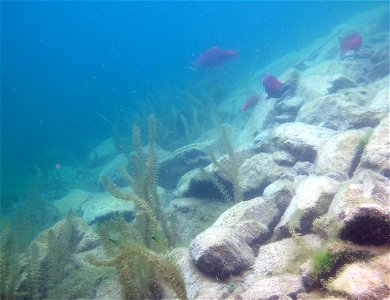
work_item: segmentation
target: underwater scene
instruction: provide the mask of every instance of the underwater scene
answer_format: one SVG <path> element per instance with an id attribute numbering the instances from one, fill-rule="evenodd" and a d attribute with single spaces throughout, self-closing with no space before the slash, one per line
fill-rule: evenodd
<path id="1" fill-rule="evenodd" d="M 0 299 L 105 299 L 292 300 L 335 299 L 390 299 L 390 152 L 389 129 L 389 1 L 1 1 L 1 162 Z"/>

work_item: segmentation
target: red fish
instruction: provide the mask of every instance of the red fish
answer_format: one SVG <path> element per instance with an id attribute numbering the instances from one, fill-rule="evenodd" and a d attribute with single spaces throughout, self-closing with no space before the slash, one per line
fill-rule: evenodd
<path id="1" fill-rule="evenodd" d="M 342 56 L 346 53 L 351 50 L 355 50 L 355 54 L 360 48 L 362 43 L 362 38 L 360 34 L 356 32 L 354 32 L 343 38 L 339 38 L 340 48 L 341 57 Z"/>
<path id="2" fill-rule="evenodd" d="M 195 67 L 200 68 L 212 68 L 220 66 L 234 57 L 238 56 L 238 52 L 237 51 L 229 50 L 225 50 L 218 47 L 214 47 L 199 55 L 196 60 L 192 63 Z"/>
<path id="3" fill-rule="evenodd" d="M 248 97 L 244 104 L 241 106 L 240 111 L 243 112 L 248 110 L 252 108 L 258 103 L 260 96 L 258 95 L 253 95 L 249 97 Z"/>
<path id="4" fill-rule="evenodd" d="M 290 86 L 286 84 L 281 82 L 276 78 L 269 74 L 267 74 L 263 76 L 262 83 L 268 96 L 268 98 L 278 98 L 282 97 L 285 93 L 290 87 Z"/>

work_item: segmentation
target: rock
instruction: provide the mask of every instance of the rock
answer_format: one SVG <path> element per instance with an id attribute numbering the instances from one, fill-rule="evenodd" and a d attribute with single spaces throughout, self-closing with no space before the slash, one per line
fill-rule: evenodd
<path id="1" fill-rule="evenodd" d="M 314 162 L 319 148 L 323 143 L 336 133 L 336 132 L 330 129 L 305 124 L 298 122 L 289 123 L 283 124 L 276 128 L 273 133 L 273 139 L 280 149 L 288 151 L 298 159 L 297 160 Z"/>
<path id="2" fill-rule="evenodd" d="M 245 278 L 245 282 L 249 285 L 264 276 L 270 276 L 281 275 L 285 273 L 295 274 L 299 274 L 301 265 L 311 258 L 313 251 L 320 249 L 325 242 L 319 236 L 312 234 L 284 239 L 280 241 L 274 242 L 261 246 L 260 248 L 254 264 L 251 268 L 251 270 Z"/>
<path id="3" fill-rule="evenodd" d="M 89 224 L 93 224 L 106 222 L 115 218 L 119 214 L 123 216 L 126 221 L 131 222 L 135 217 L 135 212 L 134 203 L 118 199 L 106 191 L 105 193 L 98 193 L 92 194 L 89 200 L 83 203 L 81 207 L 81 213 L 84 220 Z M 125 191 L 130 192 L 129 188 L 124 188 L 121 190 Z"/>
<path id="4" fill-rule="evenodd" d="M 101 163 L 107 161 L 110 157 L 114 157 L 116 153 L 117 153 L 114 145 L 113 138 L 108 138 L 101 143 L 94 149 L 90 153 L 88 156 L 88 161 L 93 164 L 97 163 Z"/>
<path id="5" fill-rule="evenodd" d="M 390 286 L 390 258 L 389 253 L 387 250 L 384 254 L 378 255 L 367 261 L 368 266 L 375 270 L 377 270 L 381 275 L 384 279 L 388 278 L 386 283 L 389 288 Z"/>
<path id="6" fill-rule="evenodd" d="M 364 150 L 359 166 L 359 168 L 365 168 L 370 169 L 390 179 L 390 152 L 389 129 L 389 118 L 384 118 L 381 122 L 375 129 L 372 134 L 367 145 Z"/>
<path id="7" fill-rule="evenodd" d="M 294 178 L 297 176 L 307 176 L 315 173 L 315 166 L 313 163 L 306 161 L 298 161 L 289 171 L 288 175 L 293 178 Z"/>
<path id="8" fill-rule="evenodd" d="M 123 298 L 122 287 L 120 283 L 119 278 L 115 277 L 104 281 L 97 287 L 96 292 L 96 299 L 103 299 L 118 300 L 122 300 Z"/>
<path id="9" fill-rule="evenodd" d="M 211 164 L 205 168 L 203 172 L 199 169 L 196 169 L 185 174 L 180 180 L 177 188 L 174 193 L 175 197 L 181 198 L 182 197 L 186 198 L 190 197 L 206 199 L 216 199 L 224 201 L 231 201 L 234 196 L 232 180 L 238 180 L 240 182 L 238 171 L 238 167 L 242 165 L 245 160 L 253 156 L 255 149 L 251 148 L 247 149 L 245 148 L 234 152 L 236 166 L 235 168 L 231 161 L 226 154 L 219 159 L 218 160 L 218 166 Z M 216 179 L 226 192 L 224 195 L 216 184 Z"/>
<path id="10" fill-rule="evenodd" d="M 314 218 L 318 217 L 327 212 L 327 210 L 338 188 L 339 184 L 338 182 L 328 177 L 322 176 L 320 177 L 312 175 L 301 181 L 298 185 L 295 191 L 295 195 L 288 206 L 275 230 L 276 239 L 281 239 L 290 236 L 292 231 L 304 234 L 310 232 Z"/>
<path id="11" fill-rule="evenodd" d="M 81 254 L 86 256 L 99 248 L 100 240 L 97 234 L 80 218 L 76 217 L 72 217 L 70 222 L 63 220 L 57 223 L 50 228 L 42 232 L 30 245 L 26 253 L 21 256 L 19 262 L 21 273 L 20 280 L 17 286 L 17 291 L 21 293 L 26 292 L 27 294 L 29 290 L 28 283 L 29 261 L 28 256 L 35 256 L 34 270 L 40 275 L 40 280 L 38 288 L 37 286 L 38 291 L 42 297 L 46 297 L 48 293 L 48 280 L 54 275 L 49 273 L 48 262 L 53 259 L 56 259 L 55 263 L 58 265 L 58 271 L 64 274 L 57 274 L 63 280 L 71 270 L 90 265 L 87 261 L 78 259 L 77 256 Z"/>
<path id="12" fill-rule="evenodd" d="M 159 162 L 158 171 L 158 185 L 166 189 L 175 189 L 181 177 L 188 172 L 192 170 L 197 168 L 204 167 L 211 163 L 210 159 L 205 151 L 207 145 L 198 143 L 199 144 L 192 144 L 181 148 L 177 150 L 168 157 L 164 159 Z"/>
<path id="13" fill-rule="evenodd" d="M 99 174 L 99 181 L 101 184 L 101 177 L 105 177 L 109 179 L 116 184 L 123 186 L 126 184 L 124 179 L 120 171 L 122 169 L 126 170 L 129 164 L 128 158 L 125 154 L 121 153 L 122 154 L 119 154 L 113 159 L 105 165 L 102 169 Z"/>
<path id="14" fill-rule="evenodd" d="M 87 201 L 91 194 L 90 192 L 79 189 L 74 189 L 69 191 L 67 195 L 60 199 L 55 201 L 53 204 L 58 210 L 63 218 L 64 217 L 65 217 L 70 209 L 71 209 L 76 212 L 79 212 L 83 203 Z"/>
<path id="15" fill-rule="evenodd" d="M 228 283 L 205 275 L 199 271 L 193 263 L 187 248 L 177 248 L 172 251 L 171 255 L 176 258 L 176 262 L 180 269 L 181 270 L 186 287 L 188 299 L 220 299 L 224 298 L 223 295 L 227 294 L 229 287 Z"/>
<path id="16" fill-rule="evenodd" d="M 351 180 L 344 182 L 336 194 L 329 208 L 327 216 L 335 221 L 340 223 L 339 227 L 341 238 L 363 245 L 383 245 L 390 242 L 390 217 L 389 210 L 390 188 L 390 181 L 389 179 L 369 170 L 362 170 L 353 176 Z"/>
<path id="17" fill-rule="evenodd" d="M 295 114 L 305 102 L 303 98 L 295 96 L 295 97 L 288 98 L 283 100 L 279 103 L 278 104 L 278 109 L 279 109 L 284 112 L 287 112 L 291 114 Z"/>
<path id="18" fill-rule="evenodd" d="M 279 211 L 283 213 L 289 204 L 294 194 L 294 191 L 293 186 L 291 181 L 284 179 L 278 179 L 269 185 L 264 189 L 263 196 L 272 198 L 274 199 L 279 210 Z"/>
<path id="19" fill-rule="evenodd" d="M 275 151 L 271 154 L 274 162 L 281 166 L 285 166 L 289 167 L 293 166 L 296 162 L 296 158 L 292 155 L 289 153 L 285 151 Z"/>
<path id="20" fill-rule="evenodd" d="M 259 280 L 244 291 L 239 293 L 235 293 L 227 299 L 232 300 L 240 300 L 277 299 L 285 300 L 292 299 L 296 299 L 298 294 L 305 291 L 299 275 L 283 274 L 284 275 L 275 276 L 268 278 L 263 278 Z"/>
<path id="21" fill-rule="evenodd" d="M 191 242 L 190 249 L 191 256 L 195 264 L 199 269 L 207 274 L 221 278 L 225 278 L 233 274 L 237 274 L 253 265 L 255 254 L 251 246 L 262 243 L 268 238 L 273 227 L 279 218 L 281 214 L 277 207 L 274 199 L 259 197 L 251 200 L 240 202 L 222 214 L 213 225 L 200 234 Z"/>
<path id="22" fill-rule="evenodd" d="M 374 111 L 384 112 L 388 112 L 389 110 L 389 88 L 388 84 L 390 79 L 388 75 L 387 77 L 382 79 L 375 82 L 370 85 L 370 89 L 371 89 L 377 92 L 376 93 L 372 95 L 372 99 L 368 105 L 368 109 Z M 388 117 L 388 115 L 384 115 L 384 118 Z"/>
<path id="23" fill-rule="evenodd" d="M 330 83 L 331 83 L 331 87 L 328 90 L 329 93 L 334 93 L 342 89 L 353 88 L 357 86 L 355 82 L 354 82 L 350 79 L 341 75 L 335 76 L 335 80 L 334 78 Z"/>
<path id="24" fill-rule="evenodd" d="M 336 93 L 316 98 L 304 104 L 299 111 L 297 116 L 296 121 L 314 125 L 322 125 L 332 129 L 345 130 L 352 128 L 372 127 L 379 124 L 380 119 L 384 117 L 387 111 L 370 108 L 369 103 L 372 99 L 367 95 L 360 94 L 360 88 L 340 91 Z"/>
<path id="25" fill-rule="evenodd" d="M 370 80 L 374 81 L 378 79 L 382 78 L 388 75 L 389 73 L 389 59 L 385 60 L 375 64 L 368 72 L 367 76 Z"/>
<path id="26" fill-rule="evenodd" d="M 250 118 L 246 124 L 240 135 L 237 142 L 241 145 L 247 145 L 251 146 L 253 142 L 254 137 L 260 132 L 265 129 L 271 124 L 275 114 L 275 106 L 278 100 L 274 99 L 269 99 L 266 101 L 264 101 L 265 95 L 263 99 L 261 96 L 259 102 L 262 105 L 257 105 L 254 110 Z"/>
<path id="27" fill-rule="evenodd" d="M 337 134 L 320 146 L 315 163 L 315 170 L 318 175 L 324 175 L 331 172 L 341 172 L 351 176 L 355 170 L 359 161 L 362 150 L 362 141 L 367 131 L 359 130 L 351 130 Z"/>
<path id="28" fill-rule="evenodd" d="M 191 243 L 190 250 L 191 256 L 196 266 L 202 271 L 208 275 L 223 279 L 232 274 L 238 274 L 252 265 L 255 259 L 253 251 L 250 246 L 244 243 L 227 229 L 220 227 L 211 227 L 196 237 Z"/>
<path id="29" fill-rule="evenodd" d="M 272 133 L 274 129 L 272 128 L 268 128 L 259 132 L 256 132 L 254 139 L 255 147 L 256 145 L 256 150 L 259 152 L 273 152 L 276 150 L 274 145 L 272 141 Z"/>
<path id="30" fill-rule="evenodd" d="M 387 285 L 387 283 L 381 275 L 375 270 L 371 268 L 365 263 L 361 262 L 348 265 L 340 272 L 337 275 L 335 279 L 331 280 L 327 283 L 327 288 L 337 292 L 340 292 L 348 295 L 352 299 L 383 299 L 388 297 L 390 289 Z"/>
<path id="31" fill-rule="evenodd" d="M 242 194 L 244 200 L 253 198 L 261 195 L 265 187 L 282 176 L 285 170 L 273 161 L 271 154 L 260 153 L 246 160 L 241 167 L 239 172 L 240 182 Z"/>
<path id="32" fill-rule="evenodd" d="M 291 122 L 293 122 L 295 119 L 295 115 L 287 114 L 283 114 L 275 116 L 274 121 L 280 124 Z"/>
<path id="33" fill-rule="evenodd" d="M 171 201 L 167 210 L 167 214 L 169 216 L 170 223 L 175 233 L 175 239 L 176 243 L 185 245 L 190 243 L 194 238 L 197 235 L 212 225 L 219 216 L 232 205 L 229 203 L 218 201 L 213 201 L 191 198 L 178 198 Z"/>

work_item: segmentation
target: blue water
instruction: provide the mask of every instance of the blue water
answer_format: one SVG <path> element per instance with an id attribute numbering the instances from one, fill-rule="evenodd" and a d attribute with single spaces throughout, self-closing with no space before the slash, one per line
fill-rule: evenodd
<path id="1" fill-rule="evenodd" d="M 188 68 L 197 55 L 213 46 L 237 50 L 240 54 L 239 59 L 222 68 L 219 75 L 233 82 L 284 55 L 307 46 L 310 42 L 327 34 L 334 26 L 343 22 L 353 15 L 378 5 L 376 1 L 346 1 L 332 2 L 324 1 L 302 2 L 221 2 L 120 2 L 102 1 L 98 2 L 78 1 L 11 2 L 3 1 L 1 7 L 1 151 L 2 187 L 12 186 L 24 192 L 27 179 L 34 174 L 34 166 L 56 164 L 56 158 L 49 155 L 51 149 L 61 149 L 81 163 L 89 150 L 82 143 L 94 146 L 110 135 L 110 128 L 96 113 L 102 113 L 110 120 L 116 119 L 115 109 L 119 104 L 128 112 L 135 112 L 150 94 L 170 86 L 181 87 L 189 80 L 196 82 L 209 76 L 210 72 Z M 158 98 L 152 97 L 150 101 L 159 109 L 155 114 L 166 113 Z M 2 190 L 2 199 L 7 199 L 8 188 Z M 183 105 L 178 98 L 176 107 Z M 71 158 L 65 163 L 73 163 Z"/>

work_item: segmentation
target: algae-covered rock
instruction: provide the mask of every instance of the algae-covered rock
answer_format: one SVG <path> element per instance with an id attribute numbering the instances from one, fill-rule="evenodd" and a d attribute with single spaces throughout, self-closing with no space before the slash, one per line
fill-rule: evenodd
<path id="1" fill-rule="evenodd" d="M 306 124 L 298 122 L 284 124 L 276 128 L 273 133 L 273 140 L 280 149 L 285 150 L 294 155 L 298 160 L 314 162 L 319 148 L 322 144 L 336 133 L 334 130 Z"/>
<path id="2" fill-rule="evenodd" d="M 336 194 L 328 210 L 327 216 L 340 224 L 340 233 L 342 238 L 360 244 L 382 245 L 390 242 L 390 211 L 389 207 L 390 191 L 390 179 L 368 170 L 361 170 L 349 181 L 344 182 Z"/>
<path id="3" fill-rule="evenodd" d="M 93 224 L 102 223 L 114 219 L 118 215 L 122 215 L 124 219 L 130 222 L 135 218 L 135 211 L 134 204 L 131 202 L 124 201 L 115 197 L 106 191 L 105 193 L 93 193 L 86 202 L 83 203 L 80 210 L 83 219 L 89 224 Z M 122 188 L 126 191 L 132 190 L 129 188 Z"/>
<path id="4" fill-rule="evenodd" d="M 386 281 L 377 270 L 371 268 L 366 263 L 358 262 L 347 266 L 337 274 L 336 278 L 332 280 L 327 284 L 327 288 L 348 295 L 352 299 L 356 300 L 361 299 L 383 299 L 389 296 L 389 288 Z"/>
<path id="5" fill-rule="evenodd" d="M 239 172 L 241 189 L 242 189 L 242 194 L 244 199 L 250 199 L 261 195 L 265 187 L 282 176 L 286 170 L 274 162 L 270 154 L 260 153 L 246 160 L 241 167 Z"/>
<path id="6" fill-rule="evenodd" d="M 158 183 L 161 187 L 168 189 L 175 189 L 181 177 L 188 172 L 194 169 L 207 166 L 211 163 L 211 161 L 208 156 L 205 150 L 209 145 L 209 143 L 199 143 L 188 145 L 177 150 L 169 156 L 159 162 Z"/>
<path id="7" fill-rule="evenodd" d="M 389 118 L 385 117 L 381 122 L 374 130 L 366 146 L 360 162 L 359 168 L 365 168 L 370 169 L 386 177 L 390 178 L 390 149 L 389 126 Z"/>
<path id="8" fill-rule="evenodd" d="M 190 249 L 191 256 L 194 262 L 199 269 L 207 274 L 225 278 L 232 274 L 237 274 L 253 265 L 255 254 L 251 246 L 262 243 L 269 236 L 272 229 L 281 214 L 276 205 L 274 199 L 259 197 L 248 201 L 241 202 L 229 209 L 221 215 L 213 225 L 200 234 L 191 242 Z"/>
<path id="9" fill-rule="evenodd" d="M 308 233 L 311 229 L 313 220 L 326 212 L 340 184 L 336 180 L 323 176 L 310 176 L 300 181 L 300 182 L 295 190 L 295 195 L 284 213 L 282 218 L 275 230 L 276 238 L 281 239 L 290 236 L 292 231 L 302 233 Z"/>
<path id="10" fill-rule="evenodd" d="M 367 133 L 365 130 L 350 130 L 345 132 L 339 133 L 327 141 L 319 148 L 317 158 L 315 163 L 316 173 L 320 175 L 324 175 L 331 172 L 341 172 L 351 176 L 356 167 L 357 167 L 362 149 L 362 140 Z"/>
<path id="11" fill-rule="evenodd" d="M 123 178 L 123 177 L 120 171 L 121 169 L 125 169 L 129 166 L 129 161 L 127 157 L 124 153 L 121 153 L 116 156 L 110 161 L 100 170 L 99 177 L 99 181 L 101 184 L 101 177 L 105 177 L 109 179 L 116 184 L 123 186 L 127 184 Z"/>
<path id="12" fill-rule="evenodd" d="M 83 203 L 86 202 L 91 195 L 91 193 L 87 191 L 79 189 L 73 189 L 69 191 L 67 195 L 66 195 L 60 199 L 55 201 L 53 204 L 58 210 L 63 217 L 65 217 L 69 210 L 71 209 L 76 212 L 79 212 Z"/>

